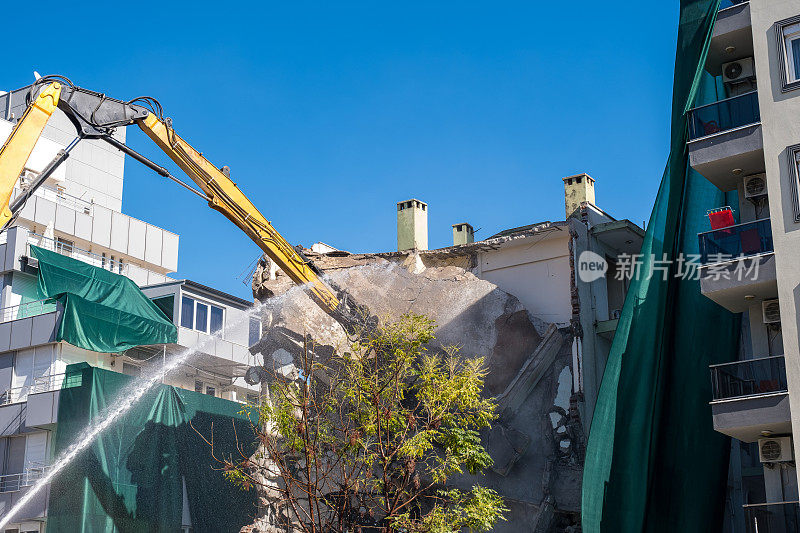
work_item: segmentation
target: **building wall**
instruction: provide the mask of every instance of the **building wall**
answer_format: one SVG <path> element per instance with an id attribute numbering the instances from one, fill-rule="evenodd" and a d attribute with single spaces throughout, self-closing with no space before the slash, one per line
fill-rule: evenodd
<path id="1" fill-rule="evenodd" d="M 783 94 L 781 87 L 779 56 L 774 26 L 776 22 L 800 14 L 800 4 L 795 0 L 751 0 L 750 4 L 756 66 L 758 70 L 759 103 L 762 121 L 764 152 L 771 210 L 772 228 L 776 259 L 776 267 L 781 313 L 782 334 L 791 409 L 792 413 L 800 413 L 800 352 L 798 312 L 800 305 L 800 223 L 795 222 L 792 194 L 792 178 L 789 168 L 787 147 L 800 143 L 800 89 Z M 800 417 L 792 416 L 793 434 L 800 435 Z M 794 439 L 795 457 L 800 453 L 800 439 Z"/>
<path id="2" fill-rule="evenodd" d="M 493 283 L 505 291 L 517 297 L 530 313 L 544 321 L 563 325 L 569 323 L 571 316 L 570 294 L 569 239 L 569 231 L 561 230 L 545 236 L 537 236 L 512 242 L 502 246 L 498 249 L 479 253 L 478 276 Z"/>

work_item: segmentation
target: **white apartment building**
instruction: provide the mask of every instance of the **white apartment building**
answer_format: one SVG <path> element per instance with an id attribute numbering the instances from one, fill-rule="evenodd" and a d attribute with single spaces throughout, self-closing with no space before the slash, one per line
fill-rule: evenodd
<path id="1" fill-rule="evenodd" d="M 85 362 L 100 368 L 137 376 L 145 365 L 161 365 L 165 358 L 209 340 L 211 334 L 223 329 L 222 337 L 206 343 L 198 355 L 164 380 L 167 384 L 234 401 L 256 400 L 259 388 L 247 385 L 241 377 L 254 360 L 248 349 L 260 336 L 260 322 L 247 319 L 253 303 L 194 282 L 169 277 L 178 267 L 179 235 L 122 213 L 125 158 L 121 152 L 102 141 L 84 140 L 72 151 L 69 158 L 30 199 L 12 227 L 0 235 L 0 435 L 0 515 L 7 511 L 46 469 L 51 456 L 51 436 L 57 421 L 59 391 L 65 369 L 70 363 Z M 135 348 L 121 354 L 91 352 L 54 339 L 61 313 L 56 305 L 38 300 L 36 265 L 28 249 L 33 244 L 129 277 L 172 319 L 178 329 L 178 344 Z M 49 161 L 75 138 L 75 128 L 58 109 L 48 124 L 29 161 L 18 186 L 24 188 Z M 24 109 L 25 89 L 0 94 L 0 142 L 4 141 Z M 25 510 L 25 518 L 4 531 L 42 532 L 46 527 L 48 493 L 44 490 Z M 117 137 L 124 142 L 125 130 L 120 129 Z"/>
<path id="2" fill-rule="evenodd" d="M 717 16 L 705 69 L 726 89 L 717 101 L 690 110 L 689 165 L 723 191 L 736 191 L 739 204 L 732 206 L 740 219 L 699 235 L 703 266 L 701 270 L 701 293 L 733 313 L 742 313 L 740 360 L 711 368 L 713 391 L 711 410 L 715 430 L 733 437 L 725 531 L 800 531 L 796 458 L 800 450 L 800 442 L 792 436 L 800 430 L 800 345 L 798 315 L 800 288 L 800 200 L 798 184 L 800 155 L 800 4 L 795 0 L 751 0 L 747 2 L 725 0 Z M 757 277 L 719 276 L 723 272 L 732 272 L 741 261 L 748 266 L 758 265 Z"/>

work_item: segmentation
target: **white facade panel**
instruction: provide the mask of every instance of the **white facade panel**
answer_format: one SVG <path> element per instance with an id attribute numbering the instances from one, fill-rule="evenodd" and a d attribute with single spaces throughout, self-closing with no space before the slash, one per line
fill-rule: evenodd
<path id="1" fill-rule="evenodd" d="M 75 224 L 76 214 L 75 210 L 62 205 L 57 205 L 56 208 L 55 229 L 68 234 L 69 235 L 75 235 Z"/>
<path id="2" fill-rule="evenodd" d="M 147 225 L 142 221 L 137 219 L 129 218 L 129 232 L 127 253 L 131 256 L 141 260 L 145 260 L 145 249 L 146 229 Z"/>
<path id="3" fill-rule="evenodd" d="M 58 313 L 53 312 L 24 319 L 32 322 L 32 326 L 31 345 L 35 346 L 46 343 L 54 342 L 56 336 L 57 326 L 57 319 Z M 37 348 L 37 350 L 42 350 L 46 348 L 52 352 L 52 345 Z M 54 361 L 54 356 L 50 358 Z M 37 352 L 37 359 L 39 358 Z"/>
<path id="4" fill-rule="evenodd" d="M 10 350 L 11 328 L 12 322 L 6 322 L 4 323 L 0 323 L 0 352 L 2 352 Z"/>
<path id="5" fill-rule="evenodd" d="M 53 202 L 40 197 L 36 197 L 35 210 L 35 214 L 34 221 L 45 226 L 55 223 L 56 204 Z"/>
<path id="6" fill-rule="evenodd" d="M 83 213 L 75 212 L 75 230 L 74 235 L 80 239 L 91 242 L 92 240 L 92 216 Z"/>
<path id="7" fill-rule="evenodd" d="M 20 320 L 12 321 L 11 340 L 11 344 L 10 348 L 13 349 L 27 348 L 31 345 L 32 327 L 33 321 L 29 319 L 24 319 Z"/>
<path id="8" fill-rule="evenodd" d="M 92 226 L 92 236 L 91 241 L 105 247 L 111 247 L 112 211 L 100 205 L 95 205 L 93 209 Z"/>
<path id="9" fill-rule="evenodd" d="M 176 234 L 165 231 L 162 238 L 162 266 L 170 272 L 175 272 L 178 268 L 178 258 L 179 238 Z"/>
<path id="10" fill-rule="evenodd" d="M 128 244 L 129 224 L 130 218 L 118 212 L 112 212 L 111 235 L 111 239 L 110 248 L 120 251 L 124 253 L 128 253 Z"/>
<path id="11" fill-rule="evenodd" d="M 158 227 L 147 224 L 146 227 L 145 259 L 147 262 L 159 265 L 162 265 L 162 244 L 164 231 Z"/>

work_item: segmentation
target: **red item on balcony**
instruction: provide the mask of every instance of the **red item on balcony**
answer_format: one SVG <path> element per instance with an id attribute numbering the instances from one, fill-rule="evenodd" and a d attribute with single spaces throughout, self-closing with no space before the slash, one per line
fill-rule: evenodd
<path id="1" fill-rule="evenodd" d="M 753 255 L 761 252 L 761 238 L 757 228 L 751 228 L 740 232 L 740 236 L 742 251 L 743 255 Z"/>
<path id="2" fill-rule="evenodd" d="M 716 210 L 712 210 L 707 213 L 713 230 L 723 229 L 734 225 L 735 222 L 732 211 L 730 207 L 724 207 Z"/>

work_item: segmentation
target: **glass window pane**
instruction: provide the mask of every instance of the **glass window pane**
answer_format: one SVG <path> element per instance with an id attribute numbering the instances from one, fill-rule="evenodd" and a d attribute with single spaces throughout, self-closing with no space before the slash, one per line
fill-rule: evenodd
<path id="1" fill-rule="evenodd" d="M 791 53 L 793 65 L 794 79 L 793 81 L 800 79 L 800 37 L 799 37 L 789 42 L 791 43 Z"/>
<path id="2" fill-rule="evenodd" d="M 173 319 L 174 295 L 167 296 L 156 298 L 152 300 L 155 305 L 172 321 Z"/>
<path id="3" fill-rule="evenodd" d="M 197 302 L 196 307 L 196 316 L 195 329 L 204 332 L 208 333 L 208 305 Z"/>
<path id="4" fill-rule="evenodd" d="M 260 319 L 252 317 L 249 323 L 249 345 L 252 346 L 256 344 L 260 340 L 261 336 L 261 324 Z"/>
<path id="5" fill-rule="evenodd" d="M 202 393 L 203 391 L 203 383 L 200 381 L 195 381 L 195 392 Z"/>
<path id="6" fill-rule="evenodd" d="M 216 391 L 214 387 L 208 386 L 206 386 L 206 394 L 211 396 L 215 396 L 216 395 Z"/>
<path id="7" fill-rule="evenodd" d="M 194 300 L 183 296 L 181 304 L 181 327 L 194 328 Z"/>
<path id="8" fill-rule="evenodd" d="M 210 324 L 211 328 L 211 333 L 213 334 L 222 330 L 223 328 L 223 319 L 224 313 L 222 308 L 211 306 Z"/>

